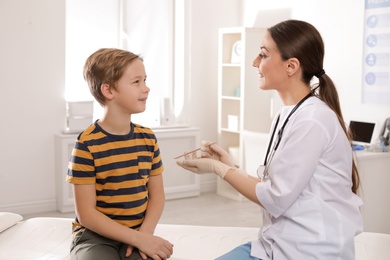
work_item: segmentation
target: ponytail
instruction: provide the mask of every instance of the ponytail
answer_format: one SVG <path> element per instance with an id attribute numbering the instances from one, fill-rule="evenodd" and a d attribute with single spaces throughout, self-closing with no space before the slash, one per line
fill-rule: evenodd
<path id="1" fill-rule="evenodd" d="M 343 116 L 341 110 L 338 93 L 336 88 L 331 78 L 327 76 L 324 71 L 323 75 L 316 74 L 319 80 L 319 82 L 315 89 L 315 93 L 314 94 L 322 100 L 334 111 L 337 116 L 339 122 L 352 147 L 352 136 L 348 133 Z M 352 192 L 356 194 L 359 188 L 360 184 L 360 180 L 358 171 L 354 158 L 352 164 Z"/>

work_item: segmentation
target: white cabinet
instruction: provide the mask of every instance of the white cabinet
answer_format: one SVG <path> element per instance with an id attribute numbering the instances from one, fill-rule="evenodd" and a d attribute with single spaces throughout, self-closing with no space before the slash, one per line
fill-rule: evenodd
<path id="1" fill-rule="evenodd" d="M 198 128 L 187 127 L 183 128 L 154 129 L 158 141 L 163 162 L 165 168 L 163 176 L 165 195 L 167 200 L 172 199 L 196 196 L 200 196 L 200 180 L 198 175 L 179 167 L 176 163 L 175 157 L 187 151 L 193 150 L 199 146 L 200 142 L 200 131 Z"/>
<path id="2" fill-rule="evenodd" d="M 198 128 L 186 127 L 178 128 L 153 129 L 158 141 L 165 170 L 163 174 L 164 187 L 166 199 L 171 199 L 196 196 L 200 196 L 200 183 L 199 176 L 176 165 L 176 160 L 172 159 L 186 151 L 194 150 L 200 144 L 200 131 Z M 74 211 L 74 201 L 72 185 L 66 182 L 66 178 L 69 159 L 77 137 L 78 135 L 70 134 L 55 135 L 56 155 L 56 190 L 57 210 L 62 213 Z"/>
<path id="3" fill-rule="evenodd" d="M 359 195 L 363 200 L 364 204 L 361 211 L 363 218 L 365 232 L 377 232 L 390 234 L 390 225 L 389 221 L 390 217 L 390 205 L 389 201 L 390 195 L 389 185 L 390 181 L 390 152 L 384 153 L 378 153 L 361 151 L 363 152 L 357 152 L 357 166 L 358 166 L 361 183 L 361 188 Z"/>
<path id="4" fill-rule="evenodd" d="M 77 136 L 76 134 L 62 134 L 55 136 L 55 171 L 56 193 L 56 198 L 57 210 L 62 213 L 70 212 L 74 212 L 74 201 L 73 190 L 72 185 L 66 182 L 66 178 L 69 160 L 76 140 Z"/>
<path id="5" fill-rule="evenodd" d="M 266 30 L 262 28 L 255 28 L 236 27 L 219 29 L 218 85 L 218 125 L 219 143 L 224 149 L 232 151 L 235 155 L 237 164 L 243 166 L 244 157 L 242 131 L 249 131 L 263 133 L 268 133 L 271 125 L 271 101 L 273 96 L 273 92 L 260 90 L 257 71 L 252 65 L 253 61 L 259 53 L 261 42 Z M 244 198 L 238 193 L 228 184 L 218 179 L 217 188 L 217 193 L 224 196 L 239 200 Z M 259 158 L 260 163 L 264 158 Z"/>

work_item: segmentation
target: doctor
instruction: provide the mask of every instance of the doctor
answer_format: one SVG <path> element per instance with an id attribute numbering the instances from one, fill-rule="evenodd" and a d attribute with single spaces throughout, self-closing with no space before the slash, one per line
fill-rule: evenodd
<path id="1" fill-rule="evenodd" d="M 296 20 L 287 20 L 269 28 L 260 46 L 259 53 L 252 65 L 258 70 L 260 90 L 277 90 L 284 105 L 275 119 L 271 128 L 268 150 L 265 158 L 258 170 L 258 178 L 247 175 L 244 170 L 235 168 L 231 157 L 219 145 L 203 142 L 201 157 L 193 156 L 177 162 L 181 167 L 196 173 L 205 173 L 214 172 L 246 197 L 264 208 L 264 222 L 257 240 L 240 246 L 218 258 L 220 260 L 243 259 L 281 260 L 288 259 L 334 259 L 355 260 L 354 237 L 362 231 L 362 220 L 359 210 L 362 202 L 356 194 L 359 186 L 359 179 L 357 169 L 353 160 L 351 142 L 346 130 L 340 107 L 338 94 L 332 81 L 323 69 L 324 45 L 320 34 L 310 23 Z M 319 78 L 314 87 L 309 84 L 313 77 Z"/>

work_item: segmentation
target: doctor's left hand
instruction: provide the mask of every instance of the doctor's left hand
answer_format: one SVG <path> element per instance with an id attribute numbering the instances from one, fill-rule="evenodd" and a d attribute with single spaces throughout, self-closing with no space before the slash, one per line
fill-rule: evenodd
<path id="1" fill-rule="evenodd" d="M 192 159 L 186 158 L 185 160 L 181 161 L 177 161 L 177 164 L 183 168 L 198 174 L 207 173 L 213 173 L 217 174 L 220 178 L 224 179 L 225 176 L 227 172 L 231 169 L 235 170 L 236 168 L 225 164 L 217 160 L 208 158 L 200 158 Z"/>

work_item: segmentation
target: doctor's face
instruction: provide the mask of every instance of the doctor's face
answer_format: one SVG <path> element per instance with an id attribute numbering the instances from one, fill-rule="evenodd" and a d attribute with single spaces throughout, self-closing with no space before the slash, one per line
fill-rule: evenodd
<path id="1" fill-rule="evenodd" d="M 280 53 L 275 43 L 268 32 L 264 35 L 260 48 L 260 52 L 253 62 L 253 67 L 257 68 L 258 72 L 259 80 L 259 87 L 264 90 L 268 90 L 273 89 L 278 90 L 285 84 L 283 84 L 287 78 L 287 70 L 286 72 L 287 61 L 283 61 L 281 57 Z"/>

